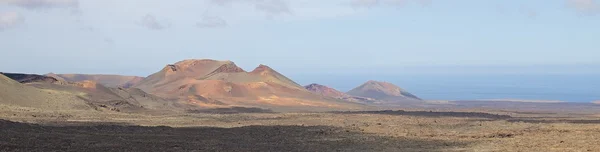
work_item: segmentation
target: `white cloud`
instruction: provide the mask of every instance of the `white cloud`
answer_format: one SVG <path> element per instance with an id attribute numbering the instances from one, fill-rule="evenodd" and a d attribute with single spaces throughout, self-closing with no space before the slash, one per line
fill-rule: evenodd
<path id="1" fill-rule="evenodd" d="M 536 19 L 538 16 L 539 15 L 537 11 L 531 8 L 527 7 L 523 7 L 525 6 L 521 7 L 520 12 L 521 13 L 527 17 L 527 18 L 532 19 Z"/>
<path id="2" fill-rule="evenodd" d="M 432 0 L 348 0 L 348 1 L 344 3 L 356 9 L 361 8 L 370 8 L 380 6 L 389 6 L 400 7 L 405 5 L 408 3 L 414 2 L 419 4 L 423 6 L 428 6 L 432 5 Z"/>
<path id="3" fill-rule="evenodd" d="M 225 27 L 227 26 L 227 22 L 223 19 L 221 17 L 215 16 L 204 16 L 201 21 L 196 24 L 198 27 L 205 28 L 212 28 Z"/>
<path id="4" fill-rule="evenodd" d="M 58 8 L 78 8 L 79 6 L 79 1 L 77 0 L 2 0 L 2 2 L 0 2 L 1 3 L 18 6 L 21 7 L 28 9 L 37 9 Z"/>
<path id="5" fill-rule="evenodd" d="M 369 8 L 376 6 L 380 4 L 380 0 L 354 0 L 350 2 L 349 1 L 349 5 L 353 7 L 354 8 L 360 8 L 364 7 Z"/>
<path id="6" fill-rule="evenodd" d="M 596 0 L 567 0 L 567 5 L 572 8 L 576 10 L 580 13 L 587 14 L 593 14 L 600 13 L 600 4 L 598 4 Z"/>
<path id="7" fill-rule="evenodd" d="M 524 12 L 527 17 L 531 19 L 533 19 L 537 18 L 538 14 L 536 11 L 532 10 L 525 10 L 525 12 Z"/>
<path id="8" fill-rule="evenodd" d="M 208 0 L 209 2 L 209 3 L 221 5 L 222 6 L 230 4 L 230 3 L 239 1 L 241 0 Z"/>
<path id="9" fill-rule="evenodd" d="M 287 14 L 291 14 L 292 10 L 288 2 L 289 1 L 283 0 L 209 0 L 209 3 L 216 4 L 220 6 L 224 6 L 233 4 L 234 3 L 252 5 L 255 9 L 259 11 L 264 12 L 269 16 L 282 15 Z"/>
<path id="10" fill-rule="evenodd" d="M 154 15 L 148 14 L 144 16 L 143 16 L 139 22 L 137 24 L 141 26 L 143 26 L 150 29 L 156 30 L 160 30 L 165 29 L 171 26 L 168 24 L 159 22 Z"/>
<path id="11" fill-rule="evenodd" d="M 269 19 L 287 22 L 290 21 L 298 21 L 317 20 L 352 15 L 358 13 L 353 8 L 339 4 L 350 1 L 352 0 L 337 0 L 327 1 L 305 0 L 206 0 L 208 5 L 202 14 L 204 16 L 211 16 L 213 22 L 219 23 L 224 23 L 228 26 L 258 21 L 265 19 Z M 205 21 L 200 21 L 198 25 L 202 26 L 207 25 Z M 213 16 L 219 16 L 216 18 Z"/>
<path id="12" fill-rule="evenodd" d="M 24 19 L 19 13 L 15 12 L 3 12 L 5 13 L 0 13 L 0 31 L 7 29 L 16 27 L 18 25 L 23 23 L 24 21 Z"/>
<path id="13" fill-rule="evenodd" d="M 106 37 L 106 38 L 103 39 L 103 40 L 106 44 L 113 45 L 115 44 L 115 41 L 111 38 Z"/>
<path id="14" fill-rule="evenodd" d="M 291 14 L 291 10 L 289 4 L 288 5 L 287 1 L 279 0 L 259 0 L 254 2 L 256 4 L 254 4 L 256 9 L 267 13 L 269 15 L 274 15 Z"/>
<path id="15" fill-rule="evenodd" d="M 433 1 L 434 0 L 418 0 L 419 3 L 424 6 L 428 6 L 432 5 Z"/>

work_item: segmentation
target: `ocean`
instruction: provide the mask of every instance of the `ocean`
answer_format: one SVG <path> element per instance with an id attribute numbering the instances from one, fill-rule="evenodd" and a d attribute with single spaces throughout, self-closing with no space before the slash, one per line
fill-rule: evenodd
<path id="1" fill-rule="evenodd" d="M 554 100 L 572 102 L 588 102 L 600 100 L 600 75 L 536 75 L 532 74 L 526 75 L 518 75 L 515 74 L 511 75 L 410 75 L 388 76 L 359 76 L 353 75 L 321 76 L 313 76 L 295 77 L 300 84 L 318 83 L 329 86 L 344 92 L 349 90 L 369 80 L 385 81 L 393 83 L 410 92 L 424 99 L 431 100 L 465 100 L 488 99 L 514 99 L 537 100 Z"/>

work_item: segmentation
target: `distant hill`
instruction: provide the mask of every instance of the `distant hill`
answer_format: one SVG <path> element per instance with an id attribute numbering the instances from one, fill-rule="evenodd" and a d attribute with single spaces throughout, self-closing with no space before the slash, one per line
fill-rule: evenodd
<path id="1" fill-rule="evenodd" d="M 594 101 L 591 103 L 600 104 L 600 100 L 596 101 Z"/>
<path id="2" fill-rule="evenodd" d="M 387 82 L 380 82 L 371 80 L 347 92 L 347 94 L 355 96 L 366 97 L 375 99 L 380 100 L 422 100 L 414 95 L 395 85 Z"/>
<path id="3" fill-rule="evenodd" d="M 76 94 L 67 93 L 49 90 L 40 89 L 22 84 L 8 77 L 3 74 L 0 74 L 0 104 L 12 106 L 26 107 L 30 107 L 43 109 L 50 110 L 73 110 L 78 109 L 82 110 L 91 109 L 86 103 L 83 99 L 78 98 Z"/>
<path id="4" fill-rule="evenodd" d="M 47 76 L 36 75 L 30 74 L 10 73 L 6 73 L 0 72 L 0 74 L 4 75 L 20 83 L 26 83 L 41 82 L 54 83 L 59 82 L 59 80 L 55 78 Z"/>
<path id="5" fill-rule="evenodd" d="M 96 74 L 98 75 L 82 74 L 58 74 L 50 73 L 45 75 L 48 76 L 58 79 L 56 80 L 61 80 L 73 82 L 92 81 L 93 81 L 108 87 L 121 87 L 128 88 L 136 84 L 141 81 L 143 77 L 132 76 L 110 75 Z"/>
<path id="6" fill-rule="evenodd" d="M 314 83 L 309 85 L 305 86 L 306 89 L 319 95 L 325 96 L 343 100 L 355 102 L 368 103 L 375 102 L 376 100 L 374 99 L 349 95 L 345 93 L 329 87 L 322 85 Z"/>
<path id="7" fill-rule="evenodd" d="M 246 106 L 247 107 L 281 108 L 284 107 L 291 108 L 295 107 L 330 108 L 339 108 L 344 109 L 357 107 L 356 105 L 331 99 L 316 95 L 304 89 L 304 88 L 275 70 L 265 65 L 260 65 L 253 70 L 248 72 L 240 68 L 232 61 L 221 61 L 206 59 L 198 60 L 185 60 L 172 64 L 167 65 L 161 70 L 147 77 L 134 86 L 143 90 L 165 98 L 180 100 L 206 107 Z"/>
<path id="8" fill-rule="evenodd" d="M 92 109 L 100 111 L 135 112 L 151 109 L 158 110 L 176 110 L 176 103 L 155 96 L 134 88 L 113 88 L 104 86 L 93 81 L 70 82 L 56 79 L 48 76 L 29 74 L 7 73 L 2 73 L 2 88 L 4 88 L 0 100 L 0 104 L 5 104 L 28 107 L 41 108 L 47 110 L 57 109 L 62 110 L 88 110 Z"/>

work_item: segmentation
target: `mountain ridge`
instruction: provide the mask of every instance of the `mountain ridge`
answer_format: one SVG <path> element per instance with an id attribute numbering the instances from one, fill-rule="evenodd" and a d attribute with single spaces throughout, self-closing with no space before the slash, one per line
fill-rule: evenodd
<path id="1" fill-rule="evenodd" d="M 278 72 L 267 65 L 261 64 L 251 71 L 248 72 L 239 67 L 232 61 L 222 61 L 207 59 L 189 59 L 167 65 L 161 70 L 147 77 L 134 86 L 143 90 L 162 97 L 181 100 L 207 107 L 238 106 L 278 108 L 283 107 L 333 107 L 340 108 L 357 106 L 350 104 L 341 102 L 313 94 L 297 83 Z"/>

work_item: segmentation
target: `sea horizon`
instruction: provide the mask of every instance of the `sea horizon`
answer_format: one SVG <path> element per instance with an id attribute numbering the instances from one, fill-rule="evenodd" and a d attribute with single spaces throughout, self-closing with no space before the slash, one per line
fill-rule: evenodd
<path id="1" fill-rule="evenodd" d="M 453 74 L 449 75 L 431 74 L 410 74 L 408 75 L 392 75 L 378 76 L 356 75 L 328 75 L 327 77 L 319 76 L 295 76 L 299 84 L 306 85 L 312 83 L 319 83 L 333 88 L 343 92 L 346 92 L 369 80 L 383 81 L 393 83 L 425 100 L 483 100 L 504 99 L 527 100 L 559 101 L 570 102 L 590 102 L 600 100 L 600 81 L 598 81 L 600 74 L 492 74 Z"/>

